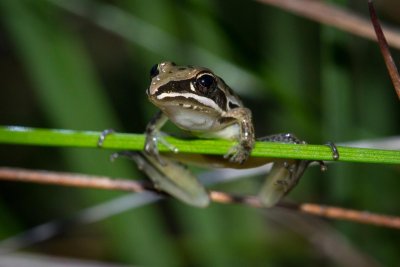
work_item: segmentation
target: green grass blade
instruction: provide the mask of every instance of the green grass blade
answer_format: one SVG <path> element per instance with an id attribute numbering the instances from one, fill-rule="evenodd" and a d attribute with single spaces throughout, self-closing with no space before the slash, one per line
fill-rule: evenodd
<path id="1" fill-rule="evenodd" d="M 96 148 L 98 139 L 102 132 L 84 131 L 37 129 L 33 128 L 9 126 L 4 126 L 0 128 L 0 143 L 9 144 L 31 145 L 65 147 L 77 147 Z M 258 157 L 299 159 L 318 160 L 332 160 L 332 151 L 327 145 L 289 144 L 266 142 L 257 142 L 252 155 Z M 394 150 L 373 149 L 367 148 L 357 148 L 338 146 L 340 157 L 339 161 L 350 162 L 371 163 L 400 164 L 400 151 Z M 171 144 L 177 147 L 181 153 L 194 153 L 220 155 L 224 155 L 234 143 L 229 141 L 221 140 L 182 140 L 167 136 L 166 140 Z M 102 148 L 121 150 L 142 150 L 144 145 L 145 136 L 141 134 L 137 134 L 116 133 L 107 137 Z M 160 144 L 159 151 L 169 152 L 169 148 L 164 145 Z"/>

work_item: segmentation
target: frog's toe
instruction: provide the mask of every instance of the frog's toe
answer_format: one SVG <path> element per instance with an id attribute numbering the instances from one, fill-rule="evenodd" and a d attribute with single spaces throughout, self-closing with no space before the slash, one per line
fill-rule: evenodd
<path id="1" fill-rule="evenodd" d="M 111 134 L 115 133 L 115 130 L 110 128 L 108 129 L 103 130 L 98 139 L 97 143 L 97 147 L 101 148 L 102 147 L 103 147 L 104 142 L 107 136 Z"/>
<path id="2" fill-rule="evenodd" d="M 157 140 L 153 138 L 150 138 L 146 140 L 146 143 L 144 149 L 146 153 L 153 156 L 158 155 Z"/>
<path id="3" fill-rule="evenodd" d="M 242 164 L 246 161 L 250 154 L 250 151 L 246 149 L 239 145 L 235 145 L 229 150 L 227 154 L 224 155 L 224 158 L 227 158 L 231 162 Z"/>

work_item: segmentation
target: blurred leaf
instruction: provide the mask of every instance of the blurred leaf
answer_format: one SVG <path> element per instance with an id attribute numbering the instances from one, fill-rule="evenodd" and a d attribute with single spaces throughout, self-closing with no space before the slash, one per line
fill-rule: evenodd
<path id="1" fill-rule="evenodd" d="M 77 38 L 63 26 L 59 11 L 45 1 L 2 1 L 1 5 L 4 18 L 14 39 L 20 55 L 33 82 L 43 109 L 50 120 L 53 127 L 62 125 L 72 129 L 103 129 L 112 127 L 119 128 L 117 122 L 98 79 L 95 75 L 87 54 Z M 128 260 L 133 258 L 138 262 L 155 265 L 175 266 L 179 262 L 169 238 L 163 230 L 161 221 L 153 206 L 141 210 L 134 214 L 126 214 L 113 218 L 113 223 L 104 225 L 108 235 L 114 246 L 108 247 L 122 260 Z M 64 150 L 63 152 L 71 170 L 88 173 L 92 172 L 105 174 L 122 175 L 127 177 L 134 175 L 127 164 L 123 165 L 117 170 L 106 163 L 108 158 L 98 151 L 78 150 Z M 81 196 L 91 203 L 106 199 L 119 194 L 98 192 L 94 193 L 81 192 Z M 153 256 L 152 250 L 159 250 L 158 257 Z M 125 233 L 129 227 L 129 236 Z M 124 248 L 135 248 L 128 250 Z"/>

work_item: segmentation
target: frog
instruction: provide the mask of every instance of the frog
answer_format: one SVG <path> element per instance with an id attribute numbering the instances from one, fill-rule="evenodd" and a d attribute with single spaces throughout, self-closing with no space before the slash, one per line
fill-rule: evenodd
<path id="1" fill-rule="evenodd" d="M 273 207 L 289 192 L 293 189 L 311 162 L 310 160 L 263 158 L 250 157 L 256 141 L 267 142 L 276 142 L 298 144 L 305 144 L 305 142 L 297 138 L 294 134 L 286 133 L 275 134 L 260 138 L 255 138 L 254 127 L 251 110 L 245 106 L 240 98 L 224 80 L 208 68 L 189 65 L 178 65 L 168 60 L 154 65 L 150 71 L 150 84 L 146 91 L 149 101 L 155 105 L 159 110 L 147 124 L 145 132 L 146 137 L 143 151 L 126 153 L 152 181 L 156 189 L 163 191 L 192 206 L 205 207 L 210 203 L 208 192 L 192 172 L 188 169 L 186 164 L 196 165 L 204 167 L 231 168 L 243 169 L 250 168 L 272 163 L 272 167 L 257 195 L 263 207 Z M 168 120 L 184 131 L 196 137 L 210 139 L 222 139 L 231 140 L 235 143 L 224 156 L 194 154 L 189 156 L 179 152 L 177 148 L 167 142 L 161 129 Z M 158 146 L 159 141 L 167 146 L 171 152 L 165 153 L 159 153 Z M 334 154 L 334 158 L 338 158 L 338 153 L 334 144 L 329 144 Z M 322 170 L 326 169 L 323 162 L 319 162 Z"/>

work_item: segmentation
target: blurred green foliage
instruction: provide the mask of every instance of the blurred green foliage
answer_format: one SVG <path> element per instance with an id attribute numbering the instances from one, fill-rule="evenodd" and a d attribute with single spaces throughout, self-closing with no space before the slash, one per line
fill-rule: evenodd
<path id="1" fill-rule="evenodd" d="M 399 130 L 399 107 L 376 44 L 252 1 L 152 0 L 88 1 L 0 0 L 0 124 L 81 130 L 99 130 L 113 128 L 119 131 L 141 133 L 155 110 L 146 100 L 145 89 L 149 81 L 148 71 L 154 63 L 169 60 L 182 64 L 207 66 L 223 77 L 242 97 L 247 106 L 253 110 L 258 136 L 280 132 L 293 132 L 311 143 L 321 143 L 327 140 L 338 142 L 396 135 Z M 94 224 L 77 226 L 52 239 L 29 248 L 37 252 L 148 266 L 282 266 L 316 265 L 339 266 L 338 262 L 313 243 L 298 224 L 298 231 L 293 230 L 279 213 L 267 214 L 247 207 L 214 205 L 204 210 L 188 207 L 172 199 L 129 211 Z M 384 213 L 400 214 L 398 191 L 400 184 L 398 167 L 355 164 L 335 164 L 324 175 L 313 169 L 307 172 L 300 184 L 289 197 L 296 201 L 321 203 Z M 0 235 L 2 239 L 54 218 L 66 217 L 86 207 L 123 195 L 119 193 L 2 182 L 0 204 Z M 122 161 L 110 164 L 107 151 L 83 149 L 56 149 L 33 147 L 1 146 L 1 165 L 137 178 L 143 177 L 132 164 Z M 400 235 L 398 231 L 344 222 L 330 222 L 333 231 L 346 237 L 353 246 L 384 265 L 392 266 L 399 261 Z M 260 179 L 248 179 L 218 187 L 221 191 L 256 192 Z M 348 2 L 348 7 L 365 14 L 367 6 Z"/>

